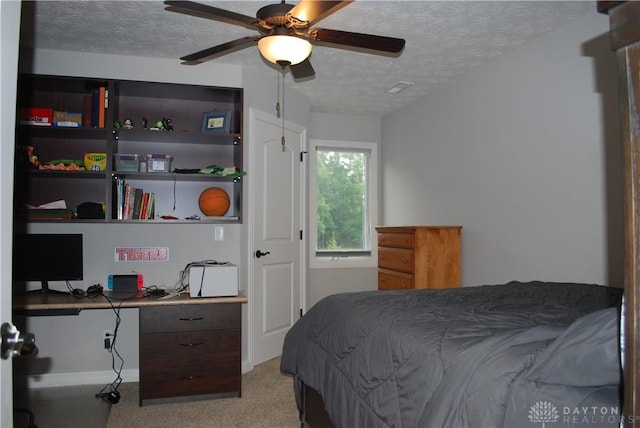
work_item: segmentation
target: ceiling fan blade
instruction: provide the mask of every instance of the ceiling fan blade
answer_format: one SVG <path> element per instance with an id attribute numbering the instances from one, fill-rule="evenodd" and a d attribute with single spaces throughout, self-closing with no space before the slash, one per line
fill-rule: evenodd
<path id="1" fill-rule="evenodd" d="M 210 19 L 226 22 L 231 24 L 240 25 L 248 28 L 255 29 L 257 22 L 256 18 L 230 11 L 190 1 L 180 1 L 168 0 L 163 2 L 168 5 L 164 10 Z"/>
<path id="2" fill-rule="evenodd" d="M 289 67 L 292 74 L 295 79 L 301 79 L 311 77 L 315 75 L 315 72 L 308 58 L 300 63 L 294 65 L 290 65 Z"/>
<path id="3" fill-rule="evenodd" d="M 301 21 L 307 21 L 309 25 L 331 14 L 352 2 L 353 0 L 330 1 L 318 0 L 302 0 L 288 12 L 290 15 Z"/>
<path id="4" fill-rule="evenodd" d="M 249 36 L 228 42 L 181 57 L 180 59 L 184 61 L 184 64 L 190 65 L 199 64 L 212 57 L 224 55 L 247 47 L 256 43 L 262 36 Z"/>
<path id="5" fill-rule="evenodd" d="M 314 28 L 309 31 L 308 36 L 310 40 L 329 43 L 339 45 L 369 49 L 384 52 L 393 53 L 397 53 L 401 52 L 405 45 L 405 40 L 403 39 L 381 36 L 350 32 L 318 28 Z"/>

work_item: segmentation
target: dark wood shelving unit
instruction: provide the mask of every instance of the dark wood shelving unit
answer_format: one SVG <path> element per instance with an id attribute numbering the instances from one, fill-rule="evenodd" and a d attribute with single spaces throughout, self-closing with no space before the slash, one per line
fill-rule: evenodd
<path id="1" fill-rule="evenodd" d="M 199 221 L 179 221 L 179 223 L 242 223 L 242 178 L 200 173 L 193 174 L 173 173 L 174 169 L 199 169 L 212 165 L 243 170 L 242 118 L 243 110 L 243 89 L 167 83 L 26 74 L 21 74 L 18 83 L 18 109 L 30 107 L 49 108 L 55 111 L 86 113 L 86 97 L 93 89 L 101 86 L 106 88 L 108 104 L 104 111 L 104 128 L 82 126 L 77 128 L 27 125 L 17 124 L 16 129 L 16 149 L 15 204 L 17 211 L 26 204 L 35 206 L 61 199 L 67 201 L 67 207 L 74 211 L 80 202 L 100 202 L 106 205 L 105 219 L 31 220 L 37 222 L 87 222 L 106 223 L 135 222 L 155 224 L 168 223 L 158 217 L 164 214 L 170 214 L 181 219 L 200 213 L 197 207 L 198 194 L 207 187 L 221 187 L 230 195 L 231 207 L 223 217 L 209 217 L 202 215 Z M 115 178 L 124 179 L 127 184 L 154 192 L 156 203 L 156 218 L 148 220 L 119 220 L 114 217 L 114 205 L 117 201 L 113 184 Z M 70 171 L 27 169 L 20 153 L 25 146 L 31 146 L 41 162 L 62 159 L 82 160 L 85 153 L 105 153 L 107 161 L 104 171 Z M 150 154 L 163 154 L 173 156 L 169 172 L 119 171 L 113 157 L 120 154 L 137 154 L 142 161 Z M 204 113 L 229 111 L 230 123 L 223 130 L 203 131 Z M 164 118 L 172 119 L 173 131 L 143 129 L 144 117 L 148 128 Z M 127 118 L 135 125 L 133 129 L 115 126 L 117 121 L 122 126 Z M 171 212 L 162 208 L 175 205 Z"/>

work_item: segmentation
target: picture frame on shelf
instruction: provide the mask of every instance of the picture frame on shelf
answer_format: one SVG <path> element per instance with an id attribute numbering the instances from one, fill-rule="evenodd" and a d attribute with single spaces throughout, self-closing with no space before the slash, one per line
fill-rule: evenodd
<path id="1" fill-rule="evenodd" d="M 231 110 L 225 110 L 223 111 L 216 111 L 206 112 L 203 114 L 202 127 L 202 132 L 223 132 L 228 133 L 230 132 L 231 116 Z"/>

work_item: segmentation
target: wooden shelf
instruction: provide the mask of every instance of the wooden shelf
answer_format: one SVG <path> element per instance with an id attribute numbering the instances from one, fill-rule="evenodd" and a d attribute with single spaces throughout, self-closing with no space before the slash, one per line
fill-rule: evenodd
<path id="1" fill-rule="evenodd" d="M 121 129 L 116 132 L 116 139 L 132 141 L 138 141 L 160 143 L 164 143 L 207 144 L 228 145 L 233 140 L 233 144 L 238 144 L 241 138 L 240 134 L 234 133 L 212 132 L 205 132 L 157 131 L 147 130 L 125 129 Z"/>
<path id="2" fill-rule="evenodd" d="M 18 108 L 35 106 L 54 110 L 86 113 L 87 101 L 96 87 L 104 87 L 108 93 L 108 108 L 104 109 L 104 128 L 84 127 L 79 128 L 21 125 L 16 125 L 16 149 L 27 146 L 33 147 L 33 154 L 43 163 L 59 159 L 83 159 L 86 153 L 104 153 L 108 160 L 104 171 L 70 171 L 25 169 L 22 164 L 16 164 L 15 206 L 32 205 L 36 206 L 56 200 L 66 200 L 68 208 L 75 209 L 81 202 L 100 202 L 106 205 L 107 218 L 100 220 L 81 219 L 65 220 L 33 220 L 37 222 L 72 222 L 111 223 L 132 222 L 166 224 L 168 220 L 118 220 L 111 217 L 118 199 L 113 186 L 114 178 L 124 179 L 128 183 L 155 195 L 156 205 L 176 200 L 175 183 L 179 183 L 177 205 L 171 214 L 182 219 L 194 215 L 193 207 L 202 191 L 213 185 L 221 187 L 230 195 L 231 205 L 227 215 L 199 221 L 196 223 L 242 223 L 242 192 L 241 177 L 204 174 L 115 171 L 114 154 L 138 154 L 141 160 L 149 154 L 166 154 L 173 157 L 171 169 L 193 169 L 216 165 L 226 168 L 233 167 L 243 171 L 242 123 L 243 105 L 243 90 L 239 88 L 227 88 L 180 84 L 43 75 L 20 74 L 18 85 Z M 202 124 L 206 112 L 229 111 L 229 132 L 202 132 Z M 174 131 L 159 131 L 142 129 L 144 117 L 149 125 L 162 118 L 171 118 Z M 128 118 L 134 123 L 134 129 L 114 128 L 116 122 L 123 123 Z M 178 220 L 171 223 L 194 224 L 189 220 Z"/>
<path id="3" fill-rule="evenodd" d="M 197 173 L 193 174 L 183 173 L 145 172 L 114 171 L 112 174 L 119 177 L 123 177 L 138 180 L 163 181 L 181 181 L 226 182 L 234 182 L 240 179 L 242 177 L 236 178 L 229 176 L 224 176 L 209 174 Z"/>

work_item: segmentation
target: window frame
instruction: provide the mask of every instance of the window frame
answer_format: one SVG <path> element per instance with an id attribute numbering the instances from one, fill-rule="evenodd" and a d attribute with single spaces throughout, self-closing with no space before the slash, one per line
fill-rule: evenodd
<path id="1" fill-rule="evenodd" d="M 309 256 L 310 268 L 354 268 L 377 267 L 377 243 L 375 227 L 378 220 L 378 193 L 379 181 L 378 144 L 369 142 L 311 139 L 309 147 L 309 235 Z M 334 149 L 338 151 L 363 151 L 368 153 L 366 177 L 368 198 L 367 210 L 368 214 L 367 240 L 370 246 L 370 251 L 357 250 L 352 252 L 348 251 L 329 252 L 325 255 L 318 255 L 317 246 L 317 149 Z"/>

